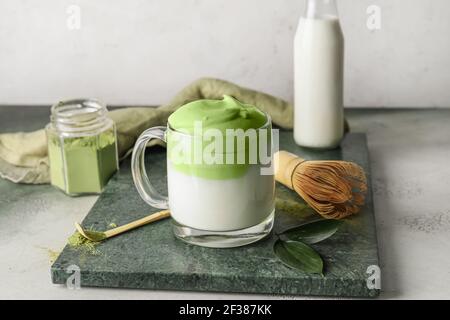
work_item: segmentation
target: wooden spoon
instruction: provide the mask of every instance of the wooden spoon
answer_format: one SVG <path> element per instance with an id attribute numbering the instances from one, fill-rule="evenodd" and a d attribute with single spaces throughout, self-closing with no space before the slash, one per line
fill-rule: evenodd
<path id="1" fill-rule="evenodd" d="M 99 242 L 104 240 L 115 236 L 130 230 L 168 217 L 170 216 L 170 210 L 163 210 L 158 212 L 157 212 L 145 217 L 129 223 L 103 232 L 93 231 L 89 230 L 85 230 L 79 223 L 75 223 L 75 226 L 78 232 L 87 239 L 94 242 Z"/>

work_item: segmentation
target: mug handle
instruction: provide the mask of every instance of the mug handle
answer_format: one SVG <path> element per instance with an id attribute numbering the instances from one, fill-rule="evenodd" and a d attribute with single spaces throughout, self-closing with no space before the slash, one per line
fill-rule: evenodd
<path id="1" fill-rule="evenodd" d="M 132 153 L 131 168 L 134 183 L 138 192 L 143 200 L 151 206 L 160 209 L 169 209 L 168 201 L 168 197 L 160 194 L 150 182 L 145 167 L 145 150 L 148 142 L 153 139 L 159 139 L 166 142 L 165 133 L 167 127 L 161 126 L 153 127 L 144 131 L 139 137 L 136 142 Z"/>

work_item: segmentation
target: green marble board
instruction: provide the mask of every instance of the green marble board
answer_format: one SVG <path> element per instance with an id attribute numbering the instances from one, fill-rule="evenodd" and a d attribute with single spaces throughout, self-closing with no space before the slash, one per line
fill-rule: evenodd
<path id="1" fill-rule="evenodd" d="M 369 180 L 369 188 L 365 207 L 359 214 L 346 220 L 337 233 L 327 240 L 313 246 L 324 259 L 325 275 L 310 275 L 286 267 L 273 255 L 272 246 L 276 238 L 273 234 L 259 242 L 243 247 L 228 249 L 216 249 L 193 246 L 176 239 L 172 233 L 169 219 L 145 226 L 108 240 L 96 246 L 98 253 L 94 255 L 84 250 L 66 246 L 51 268 L 52 282 L 63 285 L 70 274 L 66 272 L 68 266 L 76 265 L 81 269 L 81 286 L 179 290 L 304 295 L 373 297 L 379 295 L 379 290 L 367 288 L 366 282 L 368 277 L 367 268 L 372 265 L 378 265 L 378 256 L 367 145 L 365 134 L 353 133 L 347 135 L 339 149 L 319 152 L 303 149 L 294 144 L 291 131 L 280 131 L 280 148 L 299 154 L 308 159 L 343 159 L 357 162 L 366 170 Z M 133 184 L 129 159 L 122 163 L 120 171 L 110 182 L 82 223 L 86 227 L 92 227 L 97 230 L 106 230 L 111 223 L 120 225 L 142 217 L 158 210 L 148 206 L 140 198 Z M 295 193 L 277 183 L 277 204 L 274 232 L 318 218 L 312 210 L 294 203 L 304 203 Z M 161 192 L 166 192 L 165 167 L 165 149 L 156 147 L 147 149 L 147 168 L 151 178 Z"/>

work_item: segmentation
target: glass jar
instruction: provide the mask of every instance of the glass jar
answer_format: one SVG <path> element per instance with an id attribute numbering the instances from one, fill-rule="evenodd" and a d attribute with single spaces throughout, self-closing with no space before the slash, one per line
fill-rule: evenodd
<path id="1" fill-rule="evenodd" d="M 102 192 L 109 179 L 118 169 L 118 161 L 116 131 L 114 123 L 108 116 L 108 112 L 105 105 L 95 100 L 87 99 L 75 99 L 77 100 L 62 101 L 52 106 L 51 111 L 50 122 L 46 127 L 51 184 L 72 196 L 87 194 L 98 194 Z"/>

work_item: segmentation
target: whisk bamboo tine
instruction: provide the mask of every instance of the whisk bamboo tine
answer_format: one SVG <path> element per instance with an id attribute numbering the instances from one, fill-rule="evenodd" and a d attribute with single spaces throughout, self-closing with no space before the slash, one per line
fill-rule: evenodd
<path id="1" fill-rule="evenodd" d="M 357 213 L 364 204 L 367 187 L 366 177 L 363 169 L 355 163 L 346 161 L 330 160 L 307 161 L 295 155 L 285 151 L 280 151 L 275 154 L 275 177 L 277 181 L 294 190 L 316 211 L 324 217 L 330 219 L 340 219 L 348 216 Z"/>

